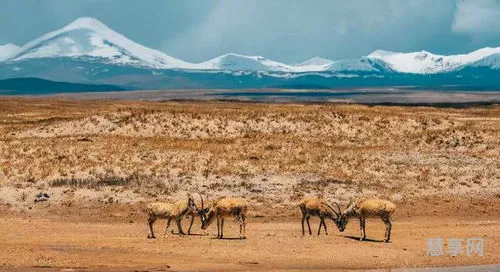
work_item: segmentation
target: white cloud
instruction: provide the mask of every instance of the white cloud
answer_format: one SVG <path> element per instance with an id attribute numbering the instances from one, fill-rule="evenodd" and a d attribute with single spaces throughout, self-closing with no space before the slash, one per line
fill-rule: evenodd
<path id="1" fill-rule="evenodd" d="M 477 41 L 487 40 L 493 38 L 494 38 L 500 34 L 500 1 L 496 0 L 463 0 L 457 3 L 457 8 L 454 15 L 454 20 L 452 26 L 452 30 L 454 33 L 466 35 Z"/>

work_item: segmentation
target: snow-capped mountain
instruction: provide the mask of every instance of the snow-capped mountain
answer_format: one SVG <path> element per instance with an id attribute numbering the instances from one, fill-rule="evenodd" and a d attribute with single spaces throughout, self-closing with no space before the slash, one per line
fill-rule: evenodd
<path id="1" fill-rule="evenodd" d="M 334 61 L 320 57 L 316 56 L 316 57 L 311 58 L 299 63 L 294 66 L 295 70 L 303 72 L 307 72 L 324 71 L 328 70 L 329 67 Z"/>
<path id="2" fill-rule="evenodd" d="M 332 64 L 334 62 L 331 60 L 316 56 L 316 57 L 311 58 L 304 61 L 296 65 L 297 66 L 324 66 Z"/>
<path id="3" fill-rule="evenodd" d="M 260 56 L 250 56 L 232 53 L 223 55 L 201 63 L 191 63 L 170 56 L 164 53 L 144 46 L 134 42 L 95 19 L 84 17 L 76 20 L 65 27 L 46 34 L 20 47 L 13 44 L 0 46 L 0 69 L 4 64 L 5 78 L 12 73 L 16 76 L 42 76 L 48 74 L 50 69 L 54 75 L 61 75 L 60 69 L 72 69 L 76 78 L 80 77 L 81 67 L 87 67 L 85 77 L 99 77 L 103 73 L 111 74 L 110 70 L 114 70 L 114 76 L 118 76 L 129 68 L 140 68 L 142 73 L 152 73 L 151 69 L 165 70 L 172 69 L 204 73 L 211 71 L 237 74 L 241 71 L 252 72 L 266 72 L 267 76 L 294 78 L 308 73 L 317 74 L 327 77 L 336 74 L 346 74 L 364 77 L 374 75 L 378 77 L 393 73 L 410 74 L 439 74 L 452 73 L 479 68 L 484 69 L 491 69 L 494 73 L 500 69 L 500 47 L 494 48 L 488 47 L 464 54 L 446 56 L 435 54 L 425 51 L 405 53 L 377 50 L 365 57 L 343 60 L 331 60 L 319 57 L 314 57 L 294 65 L 282 63 Z M 96 69 L 106 65 L 113 65 L 100 70 Z M 164 71 L 154 71 L 154 74 L 160 74 Z M 72 64 L 65 66 L 64 61 Z"/>
<path id="4" fill-rule="evenodd" d="M 196 69 L 209 70 L 234 70 L 263 71 L 274 71 L 287 72 L 292 71 L 294 67 L 259 56 L 247 56 L 239 54 L 230 53 L 225 55 L 220 56 L 202 63 L 194 64 L 193 65 Z"/>
<path id="5" fill-rule="evenodd" d="M 486 47 L 466 54 L 450 55 L 448 56 L 435 54 L 425 51 L 406 53 L 401 53 L 381 50 L 377 50 L 366 56 L 371 59 L 377 59 L 385 62 L 393 69 L 398 72 L 422 74 L 447 72 L 455 70 L 467 65 L 478 61 L 494 54 L 500 53 L 500 47 L 494 48 Z"/>
<path id="6" fill-rule="evenodd" d="M 194 64 L 190 67 L 195 67 L 196 69 L 207 70 L 222 70 L 245 71 L 285 72 L 290 72 L 294 73 L 309 72 L 332 71 L 334 70 L 329 68 L 336 62 L 324 58 L 316 57 L 310 59 L 296 65 L 290 65 L 271 60 L 261 56 L 249 56 L 233 53 L 223 55 L 202 63 Z"/>
<path id="7" fill-rule="evenodd" d="M 21 47 L 11 43 L 7 43 L 9 44 L 1 45 L 0 46 L 0 61 L 3 61 L 17 54 L 21 49 Z"/>
<path id="8" fill-rule="evenodd" d="M 70 24 L 62 28 L 44 35 L 24 45 L 19 52 L 10 58 L 9 61 L 17 61 L 29 59 L 64 57 L 97 59 L 103 62 L 123 65 L 127 65 L 156 68 L 173 68 L 182 67 L 189 68 L 191 64 L 169 56 L 163 53 L 143 46 L 132 41 L 120 34 L 114 31 L 99 21 L 93 18 L 79 18 Z"/>

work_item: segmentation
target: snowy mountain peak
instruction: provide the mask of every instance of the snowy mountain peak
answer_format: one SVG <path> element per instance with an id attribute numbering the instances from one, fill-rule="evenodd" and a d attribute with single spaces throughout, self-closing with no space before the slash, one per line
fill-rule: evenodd
<path id="1" fill-rule="evenodd" d="M 17 54 L 21 49 L 21 47 L 11 43 L 6 43 L 8 44 L 0 45 L 0 61 L 3 61 Z"/>
<path id="2" fill-rule="evenodd" d="M 189 68 L 192 64 L 176 59 L 158 51 L 143 46 L 132 41 L 111 29 L 101 22 L 93 18 L 84 17 L 76 20 L 62 28 L 46 34 L 24 45 L 19 53 L 14 56 L 11 60 L 17 61 L 25 59 L 55 57 L 87 58 L 91 60 L 98 59 L 107 63 L 145 67 L 158 68 L 174 68 L 178 67 Z"/>
<path id="3" fill-rule="evenodd" d="M 112 30 L 103 23 L 96 19 L 91 17 L 80 17 L 74 21 L 63 28 L 63 29 L 67 30 L 83 28 L 91 29 L 97 32 L 108 31 L 110 31 L 115 32 Z"/>
<path id="4" fill-rule="evenodd" d="M 10 50 L 14 51 L 15 50 L 19 50 L 21 47 L 15 44 L 11 43 L 6 43 L 8 44 L 0 45 L 0 48 L 3 50 Z"/>
<path id="5" fill-rule="evenodd" d="M 306 66 L 329 65 L 333 63 L 333 61 L 329 59 L 324 58 L 317 56 L 314 57 L 309 59 L 308 59 L 298 64 L 297 66 Z"/>
<path id="6" fill-rule="evenodd" d="M 293 68 L 288 65 L 271 60 L 261 56 L 249 56 L 233 53 L 230 53 L 223 55 L 201 63 L 193 65 L 198 69 L 225 70 L 252 71 L 289 71 Z"/>

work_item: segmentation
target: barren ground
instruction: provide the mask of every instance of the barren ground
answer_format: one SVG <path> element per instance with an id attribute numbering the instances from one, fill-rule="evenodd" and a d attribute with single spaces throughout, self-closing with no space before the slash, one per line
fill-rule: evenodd
<path id="1" fill-rule="evenodd" d="M 241 270 L 380 268 L 499 264 L 500 148 L 500 106 L 460 109 L 319 104 L 265 104 L 218 102 L 149 102 L 3 98 L 0 102 L 0 228 L 0 269 L 24 268 L 45 270 L 69 268 L 88 270 Z M 224 195 L 246 197 L 251 206 L 246 240 L 211 240 L 215 226 L 210 227 L 210 236 L 169 236 L 147 241 L 143 207 L 145 202 L 176 200 L 198 189 L 209 199 Z M 367 234 L 376 241 L 360 242 L 351 238 L 359 236 L 357 222 L 351 222 L 345 233 L 340 233 L 329 223 L 330 236 L 301 237 L 297 204 L 305 195 L 321 196 L 344 205 L 353 199 L 371 196 L 391 199 L 399 206 L 393 220 L 393 242 L 388 244 L 378 242 L 383 236 L 383 224 L 375 219 L 368 221 Z M 455 238 L 485 238 L 485 256 L 426 257 L 427 237 Z M 32 201 L 39 191 L 50 194 L 50 201 L 36 204 Z M 226 236 L 236 238 L 236 224 L 227 222 Z M 162 222 L 156 226 L 159 235 L 164 230 Z M 313 232 L 317 231 L 317 221 L 313 221 Z M 197 224 L 194 232 L 201 233 Z"/>

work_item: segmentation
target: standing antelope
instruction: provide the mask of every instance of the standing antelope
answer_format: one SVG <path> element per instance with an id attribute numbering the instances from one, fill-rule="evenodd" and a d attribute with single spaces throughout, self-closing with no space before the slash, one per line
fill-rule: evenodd
<path id="1" fill-rule="evenodd" d="M 149 217 L 147 221 L 149 230 L 148 238 L 155 238 L 153 229 L 153 225 L 158 218 L 163 218 L 167 220 L 167 224 L 165 230 L 165 236 L 170 225 L 171 221 L 175 219 L 179 233 L 180 234 L 184 235 L 181 224 L 181 220 L 188 211 L 197 212 L 198 210 L 191 195 L 188 195 L 188 200 L 181 200 L 174 203 L 164 203 L 160 202 L 148 204 L 146 208 Z"/>
<path id="2" fill-rule="evenodd" d="M 306 220 L 310 236 L 312 233 L 310 225 L 309 220 L 311 216 L 317 216 L 320 218 L 320 222 L 318 230 L 318 236 L 321 230 L 322 225 L 326 234 L 328 234 L 326 224 L 324 220 L 326 218 L 330 218 L 337 226 L 340 210 L 340 209 L 337 203 L 335 203 L 339 209 L 339 214 L 328 204 L 326 200 L 317 198 L 304 198 L 299 205 L 299 207 L 302 213 L 302 234 L 305 235 L 304 226 L 304 222 Z"/>
<path id="3" fill-rule="evenodd" d="M 222 240 L 223 236 L 224 219 L 227 217 L 235 217 L 238 222 L 240 226 L 240 239 L 245 239 L 245 227 L 246 229 L 245 217 L 247 210 L 247 203 L 245 199 L 241 198 L 237 198 L 223 197 L 218 199 L 214 201 L 212 207 L 205 209 L 202 196 L 200 194 L 202 208 L 199 212 L 200 217 L 202 222 L 202 229 L 205 230 L 208 228 L 215 218 L 217 218 L 217 231 L 218 229 L 217 238 Z"/>
<path id="4" fill-rule="evenodd" d="M 390 201 L 386 200 L 378 199 L 365 199 L 352 204 L 352 202 L 348 205 L 345 211 L 341 214 L 338 226 L 339 231 L 343 232 L 350 218 L 356 217 L 359 218 L 360 224 L 360 241 L 366 239 L 365 224 L 366 218 L 371 217 L 380 217 L 385 224 L 386 228 L 384 239 L 385 242 L 389 242 L 390 238 L 391 231 L 392 225 L 390 221 L 390 217 L 394 212 L 396 208 L 396 205 Z"/>

